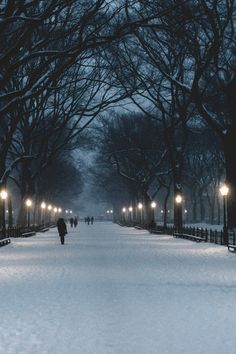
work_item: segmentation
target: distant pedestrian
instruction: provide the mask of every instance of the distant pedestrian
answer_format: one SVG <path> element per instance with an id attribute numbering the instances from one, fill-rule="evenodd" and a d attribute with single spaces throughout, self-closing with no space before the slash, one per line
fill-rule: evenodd
<path id="1" fill-rule="evenodd" d="M 77 227 L 78 221 L 77 217 L 75 217 L 74 220 L 74 227 Z"/>
<path id="2" fill-rule="evenodd" d="M 67 233 L 67 228 L 65 222 L 63 218 L 59 218 L 57 222 L 57 227 L 61 242 L 61 244 L 64 244 L 64 238 Z"/>
<path id="3" fill-rule="evenodd" d="M 94 221 L 94 217 L 92 215 L 91 219 L 91 223 L 92 225 Z"/>
<path id="4" fill-rule="evenodd" d="M 90 222 L 90 217 L 88 215 L 87 219 L 87 223 L 89 226 Z"/>
<path id="5" fill-rule="evenodd" d="M 73 227 L 74 223 L 74 219 L 72 218 L 70 218 L 70 226 Z"/>

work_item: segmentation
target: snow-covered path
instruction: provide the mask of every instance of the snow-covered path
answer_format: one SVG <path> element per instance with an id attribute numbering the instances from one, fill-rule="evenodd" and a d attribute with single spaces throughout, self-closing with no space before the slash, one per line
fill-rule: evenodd
<path id="1" fill-rule="evenodd" d="M 236 254 L 228 253 L 225 247 L 174 239 L 169 236 L 150 235 L 145 231 L 120 227 L 109 223 L 100 223 L 90 226 L 81 223 L 75 231 L 70 229 L 65 246 L 61 246 L 55 229 L 28 239 L 13 239 L 11 244 L 0 249 L 0 354 L 210 354 L 235 353 L 236 349 Z"/>

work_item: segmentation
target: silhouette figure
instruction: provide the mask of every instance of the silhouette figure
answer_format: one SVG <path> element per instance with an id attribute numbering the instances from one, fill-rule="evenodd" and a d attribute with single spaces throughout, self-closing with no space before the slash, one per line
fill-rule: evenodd
<path id="1" fill-rule="evenodd" d="M 67 228 L 65 222 L 63 218 L 59 218 L 57 222 L 57 227 L 61 242 L 61 244 L 64 244 L 64 239 L 66 233 L 67 235 Z"/>

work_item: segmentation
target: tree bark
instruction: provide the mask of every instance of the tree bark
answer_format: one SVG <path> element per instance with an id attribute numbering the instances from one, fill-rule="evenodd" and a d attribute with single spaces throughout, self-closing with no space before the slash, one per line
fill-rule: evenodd
<path id="1" fill-rule="evenodd" d="M 236 228 L 236 123 L 229 127 L 227 131 L 223 140 L 226 168 L 226 181 L 225 181 L 229 188 L 229 193 L 227 199 L 227 209 L 228 229 L 232 229 Z"/>

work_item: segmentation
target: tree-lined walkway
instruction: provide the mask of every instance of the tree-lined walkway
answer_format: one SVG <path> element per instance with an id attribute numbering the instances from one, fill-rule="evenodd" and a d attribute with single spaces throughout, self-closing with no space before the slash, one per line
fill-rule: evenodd
<path id="1" fill-rule="evenodd" d="M 235 301 L 236 278 L 235 273 L 236 258 L 234 254 L 228 254 L 224 247 L 176 239 L 170 236 L 152 235 L 145 231 L 122 227 L 109 223 L 97 223 L 91 226 L 80 223 L 76 230 L 68 227 L 69 233 L 64 246 L 60 245 L 56 229 L 27 239 L 13 239 L 10 245 L 0 250 L 0 300 L 1 321 L 0 326 L 0 354 L 88 354 L 152 354 L 205 353 L 209 354 L 234 353 L 236 341 L 234 334 L 236 306 Z"/>

